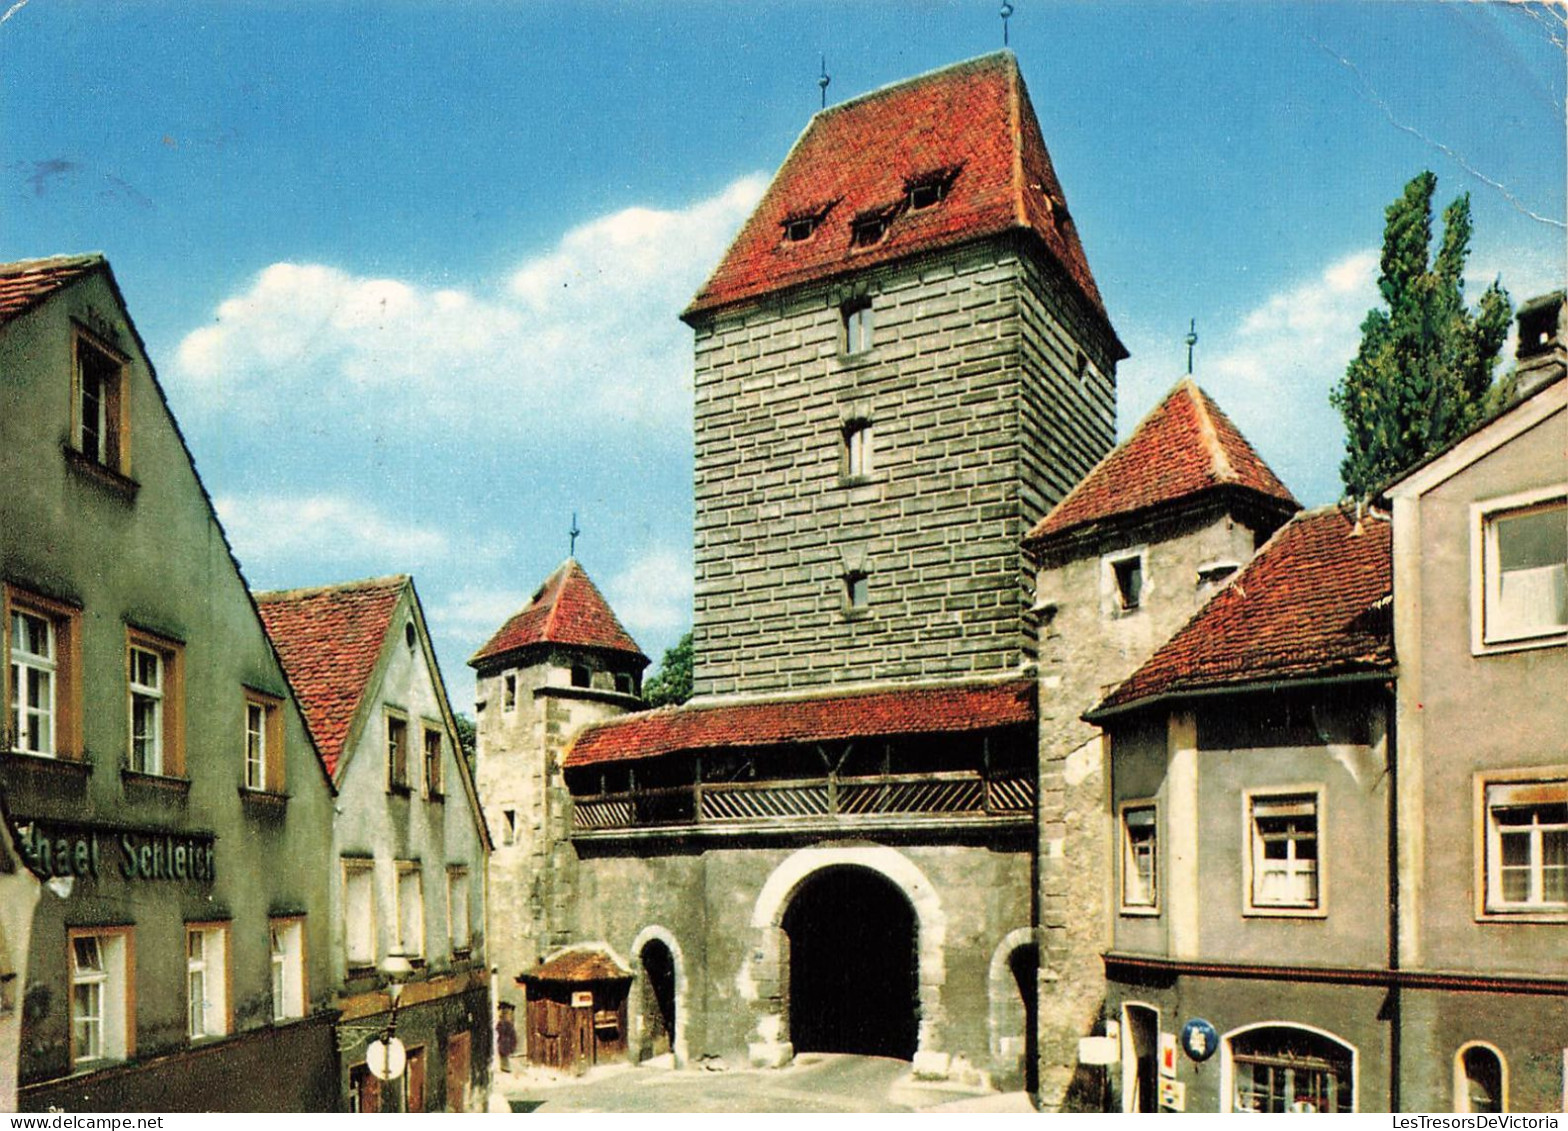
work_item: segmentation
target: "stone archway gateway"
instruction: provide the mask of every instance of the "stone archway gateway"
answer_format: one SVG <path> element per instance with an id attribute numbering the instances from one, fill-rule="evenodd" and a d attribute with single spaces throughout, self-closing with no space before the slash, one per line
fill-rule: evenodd
<path id="1" fill-rule="evenodd" d="M 919 1015 L 917 929 L 914 910 L 905 896 L 888 879 L 873 870 L 852 865 L 827 868 L 815 873 L 795 891 L 781 925 L 788 942 L 788 1032 L 795 1052 L 838 1052 L 912 1059 L 917 1048 Z"/>
<path id="2" fill-rule="evenodd" d="M 874 873 L 874 880 L 906 903 L 913 917 L 905 947 L 914 954 L 914 1004 L 910 1012 L 916 1026 L 912 1053 L 902 1053 L 935 1075 L 945 1074 L 945 1056 L 940 1055 L 946 1031 L 944 1006 L 946 917 L 933 884 L 909 858 L 891 847 L 870 845 L 802 848 L 781 861 L 763 885 L 753 909 L 752 926 L 757 931 L 756 944 L 737 980 L 741 995 L 753 1003 L 757 1031 L 748 1051 L 753 1064 L 768 1066 L 786 1063 L 796 1052 L 792 1044 L 791 940 L 784 923 L 800 894 L 810 901 L 828 898 L 809 890 L 820 873 L 842 868 Z"/>

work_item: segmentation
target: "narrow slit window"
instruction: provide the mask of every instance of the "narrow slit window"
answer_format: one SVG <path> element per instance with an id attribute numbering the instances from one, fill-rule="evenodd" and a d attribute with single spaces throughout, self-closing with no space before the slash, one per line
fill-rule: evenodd
<path id="1" fill-rule="evenodd" d="M 873 469 L 872 424 L 867 421 L 858 421 L 848 424 L 844 431 L 845 473 L 847 477 L 858 478 L 870 475 Z"/>
<path id="2" fill-rule="evenodd" d="M 871 302 L 866 299 L 858 299 L 844 304 L 841 310 L 843 333 L 843 348 L 845 353 L 851 355 L 861 354 L 869 351 L 873 344 L 873 319 Z"/>

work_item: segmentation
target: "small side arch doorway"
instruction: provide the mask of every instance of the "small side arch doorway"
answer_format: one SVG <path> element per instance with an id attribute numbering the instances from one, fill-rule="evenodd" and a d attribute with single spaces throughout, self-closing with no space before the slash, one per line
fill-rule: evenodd
<path id="1" fill-rule="evenodd" d="M 849 865 L 822 868 L 803 881 L 794 893 L 781 924 L 788 946 L 788 1011 L 790 1039 L 796 1052 L 838 1052 L 912 1059 L 919 1043 L 918 931 L 915 910 L 899 887 L 871 868 Z"/>
<path id="2" fill-rule="evenodd" d="M 677 1019 L 676 978 L 674 957 L 666 943 L 658 938 L 649 938 L 637 956 L 642 971 L 640 1004 L 642 1021 L 639 1060 L 648 1060 L 673 1053 Z"/>

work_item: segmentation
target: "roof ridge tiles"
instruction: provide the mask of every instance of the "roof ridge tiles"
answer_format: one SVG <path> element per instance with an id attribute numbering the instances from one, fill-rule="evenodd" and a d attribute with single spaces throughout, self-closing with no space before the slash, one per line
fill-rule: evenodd
<path id="1" fill-rule="evenodd" d="M 252 595 L 257 602 L 301 599 L 306 597 L 331 593 L 375 589 L 385 589 L 400 588 L 412 579 L 409 574 L 395 574 L 351 581 L 283 589 L 253 591 Z"/>

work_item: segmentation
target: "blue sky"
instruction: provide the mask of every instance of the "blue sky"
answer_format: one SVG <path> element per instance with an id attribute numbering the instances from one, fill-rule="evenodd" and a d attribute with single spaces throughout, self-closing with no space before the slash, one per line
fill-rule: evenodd
<path id="1" fill-rule="evenodd" d="M 735 3 L 116 3 L 109 0 L 23 0 L 0 23 L 0 258 L 102 249 L 108 255 L 248 578 L 257 588 L 308 585 L 394 572 L 414 573 L 457 709 L 472 710 L 468 657 L 565 555 L 572 511 L 583 528 L 577 555 L 654 659 L 689 625 L 691 532 L 690 332 L 676 319 L 818 104 L 818 58 L 826 54 L 832 101 L 1001 46 L 993 0 L 854 0 Z M 1475 220 L 1471 297 L 1498 274 L 1517 300 L 1564 284 L 1565 31 L 1560 8 L 1488 3 L 1082 3 L 1015 0 L 1010 36 L 1111 318 L 1134 356 L 1118 370 L 1123 434 L 1184 371 L 1187 319 L 1198 319 L 1197 376 L 1305 503 L 1335 498 L 1342 432 L 1326 396 L 1354 350 L 1359 322 L 1371 304 L 1384 207 L 1424 167 L 1439 175 L 1439 204 L 1469 191 Z"/>

